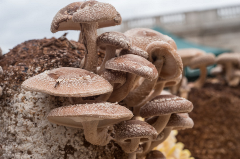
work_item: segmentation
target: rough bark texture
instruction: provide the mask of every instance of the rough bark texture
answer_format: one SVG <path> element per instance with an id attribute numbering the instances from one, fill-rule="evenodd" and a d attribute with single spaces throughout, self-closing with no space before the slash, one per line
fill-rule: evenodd
<path id="1" fill-rule="evenodd" d="M 0 66 L 3 66 L 4 74 L 0 78 L 0 85 L 3 89 L 3 95 L 0 99 L 0 159 L 20 158 L 23 159 L 35 158 L 42 159 L 73 159 L 77 158 L 86 159 L 123 159 L 128 157 L 115 142 L 111 142 L 105 147 L 92 145 L 84 139 L 83 130 L 74 128 L 70 128 L 49 123 L 46 117 L 50 110 L 61 106 L 65 106 L 70 104 L 67 98 L 61 97 L 56 97 L 41 93 L 26 91 L 21 88 L 21 83 L 26 79 L 47 70 L 64 66 L 67 67 L 79 67 L 81 60 L 84 55 L 84 49 L 81 44 L 72 41 L 71 45 L 67 40 L 63 40 L 52 38 L 53 39 L 31 40 L 23 43 L 10 50 L 10 52 L 4 55 L 0 61 Z M 102 58 L 99 58 L 99 63 L 101 62 Z M 99 55 L 99 57 L 104 57 L 104 55 Z"/>

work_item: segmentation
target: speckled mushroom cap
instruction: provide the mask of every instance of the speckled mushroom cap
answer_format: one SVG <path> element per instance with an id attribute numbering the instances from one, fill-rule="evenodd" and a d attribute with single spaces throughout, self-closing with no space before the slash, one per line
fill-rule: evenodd
<path id="1" fill-rule="evenodd" d="M 163 153 L 157 150 L 153 150 L 151 151 L 146 155 L 146 159 L 166 159 L 166 158 L 163 154 Z"/>
<path id="2" fill-rule="evenodd" d="M 75 13 L 80 7 L 84 2 L 74 2 L 70 4 L 59 10 L 55 16 L 54 17 L 51 26 L 51 31 L 52 33 L 56 33 L 57 31 L 68 30 L 79 30 L 81 29 L 79 23 L 74 23 L 72 20 L 73 13 Z"/>
<path id="3" fill-rule="evenodd" d="M 114 125 L 115 135 L 115 139 L 118 141 L 125 141 L 129 139 L 138 138 L 143 138 L 139 141 L 142 142 L 146 142 L 149 140 L 155 139 L 157 136 L 158 135 L 154 127 L 153 127 L 147 123 L 143 121 L 137 120 L 127 120 L 129 121 L 124 121 L 118 124 Z"/>
<path id="4" fill-rule="evenodd" d="M 117 83 L 124 84 L 126 81 L 126 72 L 118 71 L 114 70 L 110 70 L 106 69 L 103 74 L 101 74 L 102 77 L 111 83 L 114 83 L 112 82 Z"/>
<path id="5" fill-rule="evenodd" d="M 73 22 L 80 23 L 87 23 L 98 22 L 99 28 L 111 26 L 120 25 L 122 21 L 122 19 L 120 15 L 112 5 L 107 3 L 104 3 L 96 1 L 85 1 L 81 6 L 79 10 L 73 14 Z"/>
<path id="6" fill-rule="evenodd" d="M 22 87 L 27 90 L 40 92 L 56 96 L 73 97 L 84 97 L 98 95 L 107 93 L 112 91 L 113 89 L 111 84 L 102 77 L 91 72 L 78 68 L 64 67 L 46 71 L 40 74 L 30 78 L 23 82 Z"/>
<path id="7" fill-rule="evenodd" d="M 128 49 L 122 49 L 119 55 L 120 56 L 128 54 L 132 54 L 140 56 L 144 58 L 148 59 L 148 53 L 145 51 L 136 46 L 132 46 Z"/>
<path id="8" fill-rule="evenodd" d="M 171 114 L 171 116 L 168 122 L 166 127 L 173 127 L 173 129 L 179 130 L 188 128 L 192 128 L 194 125 L 194 124 L 193 120 L 189 117 L 188 113 L 173 113 L 175 114 Z"/>
<path id="9" fill-rule="evenodd" d="M 183 67 L 183 66 L 181 58 L 174 48 L 169 44 L 167 42 L 161 41 L 153 41 L 155 42 L 151 42 L 148 46 L 147 44 L 146 50 L 149 54 L 149 60 L 153 62 L 154 61 L 156 61 L 153 59 L 163 59 L 164 61 L 158 80 L 167 80 L 177 78 L 181 73 L 182 75 Z"/>
<path id="10" fill-rule="evenodd" d="M 225 54 L 221 54 L 217 57 L 216 58 L 216 63 L 221 64 L 229 62 L 236 64 L 239 64 L 240 62 L 240 53 L 223 53 Z"/>
<path id="11" fill-rule="evenodd" d="M 189 101 L 184 98 L 173 95 L 159 95 L 154 98 L 149 102 L 144 105 L 144 106 L 140 108 L 140 113 L 141 117 L 146 118 L 154 116 L 168 115 L 169 114 L 176 113 L 180 113 L 191 112 L 193 108 L 193 106 L 192 102 Z"/>
<path id="12" fill-rule="evenodd" d="M 198 67 L 212 65 L 215 63 L 215 55 L 210 53 L 208 54 L 207 54 L 199 56 L 192 58 L 189 64 L 189 67 L 193 69 L 200 68 Z"/>
<path id="13" fill-rule="evenodd" d="M 116 32 L 105 32 L 98 36 L 97 41 L 97 45 L 101 47 L 101 49 L 106 48 L 107 45 L 108 47 L 108 45 L 116 47 L 116 49 L 120 49 L 120 48 L 124 49 L 128 49 L 131 45 L 131 43 L 130 39 L 123 34 L 124 33 Z"/>
<path id="14" fill-rule="evenodd" d="M 110 69 L 127 72 L 132 73 L 145 78 L 152 80 L 152 79 L 156 79 L 158 76 L 158 74 L 157 70 L 153 64 L 144 58 L 136 55 L 130 54 L 126 54 L 128 55 L 125 55 L 114 58 L 111 59 L 106 62 L 105 67 L 106 69 Z"/>
<path id="15" fill-rule="evenodd" d="M 191 59 L 197 56 L 200 56 L 206 54 L 206 52 L 202 50 L 194 48 L 190 48 L 186 49 L 181 49 L 177 50 L 177 51 L 181 58 L 184 66 L 188 66 Z"/>
<path id="16" fill-rule="evenodd" d="M 88 121 L 94 121 L 99 120 L 98 127 L 99 128 L 101 128 L 115 124 L 116 124 L 122 121 L 131 119 L 133 115 L 131 111 L 123 106 L 120 106 L 120 105 L 116 103 L 112 103 L 104 102 L 104 103 L 82 104 L 67 106 L 56 108 L 51 111 L 48 115 L 47 119 L 52 123 L 54 123 L 60 125 L 78 128 L 82 128 L 83 127 L 81 123 L 81 122 Z"/>
<path id="17" fill-rule="evenodd" d="M 174 49 L 178 49 L 177 48 L 176 44 L 173 39 L 166 35 L 161 34 L 161 33 L 151 29 L 145 28 L 133 28 L 135 29 L 131 29 L 125 32 L 124 34 L 132 40 L 132 45 L 134 45 L 146 51 L 146 48 L 148 44 L 154 41 L 163 41 L 169 43 Z"/>

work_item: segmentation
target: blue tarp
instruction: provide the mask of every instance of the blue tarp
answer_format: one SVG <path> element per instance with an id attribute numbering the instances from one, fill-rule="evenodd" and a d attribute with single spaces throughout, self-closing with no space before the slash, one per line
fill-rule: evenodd
<path id="1" fill-rule="evenodd" d="M 216 55 L 217 56 L 222 53 L 227 52 L 231 52 L 231 50 L 217 48 L 205 46 L 197 44 L 187 41 L 172 34 L 161 28 L 157 27 L 154 27 L 156 28 L 152 28 L 155 30 L 169 36 L 176 42 L 178 49 L 191 48 L 195 48 L 203 50 L 208 53 L 212 53 Z M 199 73 L 199 69 L 195 69 L 195 70 L 188 68 L 186 68 L 185 71 L 185 75 L 190 78 L 194 77 L 198 77 L 200 72 Z M 213 66 L 209 66 L 208 69 L 208 73 L 212 67 L 213 69 Z"/>

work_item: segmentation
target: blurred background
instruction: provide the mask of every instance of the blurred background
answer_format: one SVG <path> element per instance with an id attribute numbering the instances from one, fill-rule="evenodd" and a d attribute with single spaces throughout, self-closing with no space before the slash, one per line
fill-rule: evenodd
<path id="1" fill-rule="evenodd" d="M 122 25 L 110 28 L 101 29 L 98 33 L 111 30 L 123 32 L 134 27 L 146 27 L 153 28 L 172 33 L 178 36 L 194 43 L 201 44 L 218 48 L 223 48 L 235 51 L 240 51 L 240 46 L 238 45 L 240 41 L 240 13 L 240 0 L 234 0 L 181 0 L 123 0 L 119 1 L 109 0 L 101 0 L 99 1 L 111 3 L 120 13 L 123 19 Z M 0 19 L 1 23 L 0 28 L 0 46 L 5 54 L 10 49 L 24 41 L 32 39 L 40 39 L 45 37 L 49 38 L 54 36 L 57 37 L 61 36 L 64 32 L 59 32 L 54 34 L 50 32 L 50 24 L 55 14 L 64 6 L 75 1 L 73 0 L 33 0 L 0 0 Z M 77 40 L 80 32 L 74 31 L 68 31 L 68 39 Z M 185 43 L 178 46 L 180 48 L 184 47 Z"/>

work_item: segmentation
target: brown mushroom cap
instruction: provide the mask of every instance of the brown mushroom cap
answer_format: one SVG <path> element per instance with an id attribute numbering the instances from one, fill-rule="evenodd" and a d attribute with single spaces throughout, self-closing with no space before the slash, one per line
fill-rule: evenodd
<path id="1" fill-rule="evenodd" d="M 148 59 L 148 53 L 145 51 L 136 46 L 132 46 L 128 49 L 122 49 L 119 55 L 120 56 L 128 54 L 132 54 L 140 56 L 144 58 Z"/>
<path id="2" fill-rule="evenodd" d="M 184 66 L 187 66 L 191 60 L 193 58 L 197 56 L 200 56 L 206 54 L 206 52 L 202 50 L 194 48 L 189 48 L 187 49 L 181 49 L 177 50 L 177 51 L 181 58 Z"/>
<path id="3" fill-rule="evenodd" d="M 72 20 L 73 13 L 75 13 L 84 2 L 74 2 L 70 4 L 59 10 L 55 16 L 54 17 L 51 26 L 51 31 L 52 33 L 56 33 L 57 31 L 68 30 L 79 30 L 81 29 L 79 24 L 78 23 L 74 23 Z"/>
<path id="4" fill-rule="evenodd" d="M 67 106 L 57 108 L 52 110 L 48 115 L 47 119 L 52 123 L 58 124 L 60 125 L 78 128 L 82 128 L 83 127 L 81 123 L 81 122 L 88 121 L 94 121 L 99 120 L 98 127 L 98 128 L 102 128 L 108 126 L 118 123 L 122 121 L 131 119 L 133 115 L 131 111 L 128 109 L 115 103 L 110 103 L 106 102 L 104 103 L 82 104 Z"/>
<path id="5" fill-rule="evenodd" d="M 172 114 L 168 122 L 166 127 L 173 127 L 173 129 L 179 130 L 188 128 L 192 128 L 194 124 L 193 120 L 189 117 L 188 113 L 175 113 L 173 114 Z"/>
<path id="6" fill-rule="evenodd" d="M 109 46 L 113 46 L 117 49 L 121 49 L 120 48 L 124 49 L 128 49 L 130 47 L 131 43 L 130 39 L 123 34 L 124 33 L 116 32 L 105 32 L 98 36 L 97 41 L 97 45 L 101 47 L 101 49 L 106 48 L 106 46 L 111 45 Z"/>
<path id="7" fill-rule="evenodd" d="M 215 55 L 210 53 L 208 54 L 207 54 L 199 56 L 192 58 L 189 64 L 189 67 L 193 69 L 200 68 L 198 67 L 212 65 L 215 63 Z"/>
<path id="8" fill-rule="evenodd" d="M 165 87 L 169 87 L 177 85 L 181 80 L 182 78 L 182 74 L 180 74 L 177 78 L 170 80 L 165 83 Z"/>
<path id="9" fill-rule="evenodd" d="M 184 98 L 179 97 L 174 95 L 159 95 L 154 98 L 149 102 L 142 107 L 141 106 L 140 113 L 141 117 L 146 118 L 154 116 L 169 115 L 167 114 L 178 113 L 187 112 L 191 112 L 193 108 L 193 106 L 192 102 L 189 101 Z"/>
<path id="10" fill-rule="evenodd" d="M 158 73 L 157 70 L 153 64 L 144 58 L 136 55 L 131 54 L 127 54 L 127 55 L 120 56 L 107 61 L 105 65 L 105 68 L 110 69 L 127 72 L 132 73 L 145 78 L 150 79 L 150 80 L 155 79 L 158 77 Z"/>
<path id="11" fill-rule="evenodd" d="M 146 28 L 134 28 L 129 30 L 124 33 L 127 37 L 131 38 L 132 42 L 132 45 L 136 46 L 146 51 L 146 49 L 147 45 L 154 41 L 163 41 L 169 43 L 174 49 L 178 49 L 177 48 L 176 44 L 173 39 L 166 35 L 164 35 L 154 30 Z"/>
<path id="12" fill-rule="evenodd" d="M 79 10 L 73 14 L 73 21 L 77 23 L 87 23 L 98 22 L 99 26 L 99 28 L 104 27 L 112 26 L 116 25 L 120 25 L 122 21 L 122 19 L 120 15 L 116 10 L 111 4 L 94 1 L 87 1 L 83 3 Z"/>
<path id="13" fill-rule="evenodd" d="M 154 61 L 158 59 L 160 59 L 164 60 L 164 62 L 159 76 L 159 80 L 165 80 L 177 78 L 181 73 L 182 75 L 183 66 L 181 58 L 174 48 L 169 44 L 167 42 L 161 41 L 153 41 L 155 42 L 151 42 L 148 46 L 147 44 L 146 50 L 149 54 L 149 59 L 150 61 Z"/>
<path id="14" fill-rule="evenodd" d="M 40 74 L 30 78 L 23 82 L 22 87 L 27 90 L 40 92 L 56 96 L 75 97 L 84 97 L 98 95 L 107 93 L 112 91 L 113 89 L 111 84 L 102 77 L 91 72 L 78 68 L 64 67 L 46 71 Z"/>
<path id="15" fill-rule="evenodd" d="M 145 142 L 149 140 L 155 139 L 157 136 L 158 135 L 156 131 L 152 126 L 147 123 L 143 121 L 137 120 L 127 120 L 129 121 L 124 121 L 114 126 L 115 133 L 115 137 L 117 141 L 124 141 L 128 142 L 128 139 L 139 138 L 141 138 L 140 142 Z"/>
<path id="16" fill-rule="evenodd" d="M 146 159 L 166 159 L 166 158 L 163 153 L 157 150 L 153 150 L 151 151 L 146 155 Z"/>

